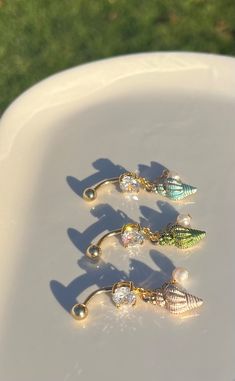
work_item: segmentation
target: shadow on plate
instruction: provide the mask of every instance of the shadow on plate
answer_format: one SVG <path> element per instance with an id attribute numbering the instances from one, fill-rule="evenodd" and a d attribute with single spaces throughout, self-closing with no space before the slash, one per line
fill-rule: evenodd
<path id="1" fill-rule="evenodd" d="M 51 290 L 54 296 L 62 307 L 69 313 L 72 307 L 72 306 L 78 302 L 77 297 L 79 298 L 79 302 L 83 302 L 83 297 L 79 296 L 88 288 L 95 285 L 100 288 L 112 285 L 121 280 L 129 280 L 133 281 L 135 285 L 146 288 L 152 288 L 152 289 L 160 287 L 165 281 L 169 280 L 175 267 L 172 261 L 167 257 L 158 251 L 156 250 L 151 250 L 150 255 L 153 261 L 154 265 L 158 267 L 158 269 L 154 270 L 147 265 L 135 259 L 130 259 L 130 272 L 128 274 L 123 271 L 116 268 L 111 263 L 107 263 L 101 260 L 98 266 L 95 267 L 84 257 L 79 260 L 78 264 L 85 272 L 85 273 L 75 278 L 66 286 L 56 280 L 52 280 L 50 283 Z"/>
<path id="2" fill-rule="evenodd" d="M 131 169 L 128 170 L 121 166 L 122 165 L 114 164 L 110 159 L 100 158 L 93 162 L 93 166 L 97 171 L 93 174 L 87 177 L 82 180 L 80 180 L 72 176 L 67 176 L 66 180 L 71 188 L 78 196 L 82 197 L 83 192 L 86 188 L 94 186 L 97 183 L 104 180 L 109 178 L 118 177 L 122 174 L 131 170 Z M 154 180 L 156 177 L 160 176 L 165 167 L 158 163 L 153 161 L 149 166 L 143 164 L 139 164 L 137 168 L 141 176 Z"/>
<path id="3" fill-rule="evenodd" d="M 122 210 L 116 210 L 107 204 L 101 204 L 91 209 L 91 214 L 98 219 L 82 232 L 72 227 L 68 228 L 67 232 L 71 241 L 79 251 L 85 254 L 86 250 L 90 243 L 98 241 L 96 240 L 105 233 L 122 227 L 124 224 L 136 222 L 140 222 L 141 226 L 150 227 L 154 231 L 162 229 L 169 223 L 175 221 L 178 214 L 174 207 L 166 202 L 157 201 L 158 210 L 153 209 L 143 205 L 139 207 L 142 214 L 139 221 L 135 221 L 129 217 Z"/>

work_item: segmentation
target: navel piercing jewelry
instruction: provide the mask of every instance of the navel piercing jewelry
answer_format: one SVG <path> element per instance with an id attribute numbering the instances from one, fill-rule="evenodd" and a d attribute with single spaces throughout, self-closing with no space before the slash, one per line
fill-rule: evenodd
<path id="1" fill-rule="evenodd" d="M 99 289 L 91 293 L 82 304 L 75 304 L 71 311 L 71 315 L 77 320 L 82 320 L 88 316 L 88 303 L 97 295 L 103 293 L 111 294 L 112 300 L 115 306 L 119 308 L 125 306 L 135 306 L 138 297 L 143 301 L 164 308 L 171 313 L 178 315 L 182 314 L 199 307 L 203 304 L 203 300 L 186 292 L 184 288 L 179 284 L 188 278 L 188 271 L 182 268 L 176 268 L 173 272 L 170 280 L 162 285 L 162 287 L 154 290 L 145 289 L 141 287 L 137 287 L 130 281 L 121 281 L 116 283 L 112 286 Z"/>
<path id="2" fill-rule="evenodd" d="M 108 184 L 114 184 L 119 183 L 120 188 L 122 192 L 137 193 L 139 192 L 140 188 L 142 188 L 149 192 L 152 192 L 166 197 L 172 200 L 181 200 L 190 195 L 196 193 L 197 188 L 187 184 L 182 183 L 182 181 L 178 174 L 172 171 L 165 169 L 160 177 L 158 177 L 155 181 L 151 181 L 132 172 L 124 173 L 118 177 L 104 180 L 100 182 L 92 187 L 85 189 L 83 193 L 83 198 L 87 201 L 92 201 L 96 199 L 97 195 L 97 190 L 102 186 Z"/>
<path id="3" fill-rule="evenodd" d="M 121 228 L 107 233 L 102 237 L 98 241 L 96 244 L 90 244 L 86 251 L 86 256 L 93 260 L 98 260 L 102 253 L 101 245 L 108 237 L 120 235 L 124 247 L 130 247 L 142 245 L 147 238 L 151 243 L 162 246 L 167 245 L 174 246 L 181 249 L 187 249 L 192 247 L 205 237 L 206 233 L 203 231 L 191 228 L 190 224 L 191 216 L 189 215 L 179 215 L 177 218 L 175 223 L 170 223 L 161 231 L 152 232 L 150 228 L 142 227 L 137 223 L 131 223 L 123 225 Z"/>

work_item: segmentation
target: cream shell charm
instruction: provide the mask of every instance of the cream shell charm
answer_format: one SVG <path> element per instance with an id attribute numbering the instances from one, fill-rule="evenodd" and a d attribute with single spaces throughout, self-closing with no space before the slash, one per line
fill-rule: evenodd
<path id="1" fill-rule="evenodd" d="M 147 303 L 161 307 L 165 309 L 172 314 L 180 316 L 181 315 L 198 308 L 203 304 L 203 300 L 185 291 L 179 282 L 180 279 L 182 283 L 187 278 L 188 274 L 187 270 L 180 268 L 176 268 L 172 274 L 172 279 L 162 285 L 162 287 L 154 290 L 145 289 L 140 287 L 136 287 L 131 281 L 120 281 L 109 287 L 98 289 L 88 296 L 84 303 L 74 305 L 71 311 L 73 318 L 77 320 L 84 320 L 88 315 L 88 303 L 98 294 L 105 293 L 110 294 L 113 302 L 117 308 L 132 307 L 137 303 L 137 298 Z"/>
<path id="2" fill-rule="evenodd" d="M 142 298 L 145 302 L 149 303 L 163 307 L 171 313 L 177 315 L 183 314 L 199 307 L 203 304 L 203 300 L 185 291 L 181 284 L 188 279 L 188 270 L 181 268 L 176 268 L 172 274 L 172 279 L 168 282 L 167 282 L 160 288 L 153 291 L 148 291 L 142 294 Z"/>
<path id="3" fill-rule="evenodd" d="M 102 253 L 102 243 L 108 238 L 114 236 L 120 236 L 123 246 L 127 248 L 130 247 L 143 245 L 144 241 L 148 240 L 155 245 L 166 246 L 174 246 L 181 249 L 187 249 L 191 248 L 200 242 L 206 235 L 205 231 L 196 229 L 192 229 L 190 224 L 191 220 L 191 216 L 187 215 L 178 215 L 176 222 L 168 224 L 163 230 L 154 232 L 149 229 L 151 228 L 142 227 L 137 223 L 133 223 L 127 224 L 116 230 L 107 233 L 96 242 L 89 245 L 86 251 L 86 256 L 93 261 L 98 261 Z"/>
<path id="4" fill-rule="evenodd" d="M 165 169 L 160 177 L 159 177 L 154 181 L 152 181 L 140 176 L 133 172 L 128 172 L 124 173 L 118 177 L 113 178 L 104 180 L 91 187 L 84 190 L 83 195 L 84 200 L 89 201 L 94 201 L 97 197 L 97 193 L 98 189 L 108 184 L 118 184 L 121 191 L 131 193 L 138 193 L 142 189 L 147 190 L 145 191 L 155 193 L 168 198 L 174 201 L 181 200 L 197 192 L 197 188 L 196 187 L 183 183 L 179 175 L 174 172 Z"/>

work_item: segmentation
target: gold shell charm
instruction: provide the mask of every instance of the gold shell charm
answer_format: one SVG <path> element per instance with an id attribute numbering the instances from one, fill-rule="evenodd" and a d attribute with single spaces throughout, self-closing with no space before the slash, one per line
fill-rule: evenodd
<path id="1" fill-rule="evenodd" d="M 202 299 L 192 295 L 184 291 L 180 288 L 180 286 L 175 283 L 166 283 L 162 288 L 162 292 L 165 303 L 165 308 L 170 312 L 174 314 L 179 314 L 184 313 L 193 309 L 200 307 L 203 303 Z"/>
<path id="2" fill-rule="evenodd" d="M 105 293 L 109 293 L 115 306 L 119 308 L 135 306 L 138 298 L 145 302 L 164 308 L 172 314 L 180 315 L 197 308 L 203 304 L 203 300 L 186 292 L 180 285 L 188 276 L 187 270 L 180 268 L 176 268 L 172 274 L 172 279 L 168 282 L 164 283 L 161 288 L 154 290 L 150 290 L 134 286 L 133 282 L 129 281 L 121 281 L 116 283 L 112 286 L 96 290 L 88 296 L 84 303 L 74 305 L 71 311 L 71 315 L 77 320 L 84 320 L 88 315 L 88 303 L 98 294 Z"/>
<path id="3" fill-rule="evenodd" d="M 173 314 L 181 314 L 187 312 L 196 308 L 200 307 L 203 303 L 202 299 L 192 295 L 184 291 L 181 286 L 172 281 L 171 282 L 165 283 L 162 288 L 143 295 L 143 300 L 150 303 L 155 304 L 166 309 Z"/>
<path id="4" fill-rule="evenodd" d="M 99 188 L 105 185 L 110 184 L 118 184 L 121 191 L 128 193 L 138 193 L 141 188 L 148 192 L 152 192 L 168 198 L 174 201 L 181 200 L 197 192 L 197 188 L 196 187 L 183 183 L 179 175 L 166 169 L 165 169 L 160 177 L 159 177 L 154 181 L 152 181 L 140 176 L 133 172 L 128 172 L 124 173 L 118 177 L 103 180 L 92 187 L 84 189 L 83 196 L 84 200 L 89 201 L 94 201 L 97 197 L 97 192 Z"/>
<path id="5" fill-rule="evenodd" d="M 191 217 L 188 215 L 178 215 L 176 222 L 170 224 L 164 229 L 162 231 L 152 232 L 150 228 L 142 227 L 137 223 L 132 223 L 124 225 L 122 228 L 109 232 L 99 239 L 97 243 L 89 245 L 86 251 L 86 256 L 95 261 L 99 260 L 102 253 L 102 244 L 108 237 L 115 236 L 120 236 L 122 244 L 126 248 L 134 247 L 142 245 L 147 238 L 151 243 L 162 246 L 174 246 L 181 249 L 187 249 L 192 247 L 199 243 L 206 235 L 205 231 L 194 229 L 192 229 L 190 225 Z"/>

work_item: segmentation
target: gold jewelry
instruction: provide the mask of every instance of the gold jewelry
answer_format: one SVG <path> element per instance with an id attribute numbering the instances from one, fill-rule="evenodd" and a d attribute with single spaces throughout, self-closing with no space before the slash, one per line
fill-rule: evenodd
<path id="1" fill-rule="evenodd" d="M 107 233 L 99 239 L 97 243 L 89 245 L 86 251 L 86 256 L 93 260 L 98 260 L 102 253 L 101 245 L 108 237 L 120 235 L 124 247 L 130 247 L 142 245 L 147 238 L 151 243 L 162 246 L 169 245 L 182 249 L 187 249 L 192 247 L 205 237 L 206 233 L 203 231 L 191 228 L 190 224 L 191 216 L 189 215 L 179 215 L 175 223 L 171 223 L 166 226 L 166 228 L 160 231 L 152 232 L 148 227 L 142 227 L 137 223 L 131 223 L 123 225 L 121 228 Z"/>
<path id="2" fill-rule="evenodd" d="M 179 284 L 188 278 L 187 270 L 180 268 L 176 268 L 172 274 L 172 278 L 167 282 L 163 284 L 160 288 L 153 290 L 146 289 L 141 287 L 137 287 L 130 281 L 121 281 L 116 283 L 112 286 L 99 289 L 91 293 L 82 304 L 75 304 L 71 311 L 71 315 L 77 320 L 82 320 L 88 316 L 88 303 L 97 295 L 103 293 L 111 294 L 112 300 L 115 306 L 118 308 L 125 306 L 135 306 L 138 297 L 143 301 L 164 308 L 171 313 L 178 315 L 182 314 L 199 307 L 203 304 L 203 300 L 186 292 L 184 288 Z"/>
<path id="3" fill-rule="evenodd" d="M 138 193 L 141 187 L 148 192 L 152 192 L 166 197 L 172 200 L 181 200 L 190 195 L 196 193 L 197 188 L 187 184 L 182 183 L 180 176 L 174 172 L 167 169 L 165 169 L 160 177 L 158 177 L 155 181 L 151 181 L 145 178 L 140 176 L 133 172 L 124 173 L 118 177 L 113 178 L 104 180 L 100 182 L 92 187 L 85 189 L 83 193 L 83 198 L 87 201 L 94 201 L 97 197 L 97 193 L 98 189 L 104 185 L 111 184 L 119 184 L 121 191 L 125 192 L 134 193 Z"/>

